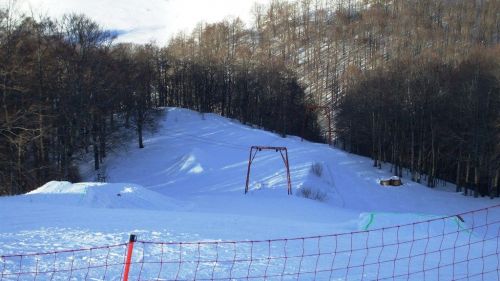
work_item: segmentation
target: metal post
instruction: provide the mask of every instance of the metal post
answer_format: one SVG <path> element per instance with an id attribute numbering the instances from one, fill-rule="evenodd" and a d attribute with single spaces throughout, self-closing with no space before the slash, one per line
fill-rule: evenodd
<path id="1" fill-rule="evenodd" d="M 249 180 L 251 164 L 253 159 L 252 160 L 252 155 L 254 147 L 251 147 L 250 152 L 248 165 L 247 172 L 246 182 L 245 193 L 246 194 L 248 193 L 249 185 Z"/>
<path id="2" fill-rule="evenodd" d="M 289 166 L 288 153 L 287 149 L 285 148 L 286 161 L 285 165 L 286 165 L 287 174 L 288 188 L 288 195 L 292 195 L 291 179 L 290 174 Z"/>

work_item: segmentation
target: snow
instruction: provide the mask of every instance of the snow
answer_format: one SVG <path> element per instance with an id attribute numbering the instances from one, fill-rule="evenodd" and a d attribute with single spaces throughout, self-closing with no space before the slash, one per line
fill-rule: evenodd
<path id="1" fill-rule="evenodd" d="M 143 44 L 153 41 L 163 45 L 167 43 L 170 38 L 179 32 L 183 31 L 189 34 L 199 22 L 214 23 L 229 18 L 239 17 L 247 24 L 251 22 L 251 10 L 254 3 L 267 4 L 269 0 L 187 0 L 149 0 L 145 1 L 131 0 L 122 0 L 118 2 L 114 0 L 67 0 L 63 1 L 57 0 L 20 0 L 20 9 L 29 14 L 49 16 L 59 18 L 68 13 L 74 13 L 85 14 L 107 29 L 118 32 L 117 42 L 130 42 Z"/>
<path id="2" fill-rule="evenodd" d="M 396 188 L 383 187 L 378 183 L 381 178 L 391 178 L 387 170 L 374 168 L 370 159 L 350 154 L 323 144 L 311 143 L 292 136 L 283 137 L 212 114 L 202 114 L 185 109 L 168 108 L 157 132 L 145 134 L 145 148 L 140 150 L 135 142 L 110 157 L 106 163 L 106 183 L 92 183 L 96 177 L 92 162 L 82 163 L 81 170 L 87 183 L 73 183 L 52 181 L 25 195 L 0 198 L 0 255 L 31 252 L 46 252 L 56 250 L 126 243 L 129 233 L 135 233 L 142 241 L 214 241 L 255 240 L 316 236 L 384 228 L 394 225 L 411 224 L 499 204 L 499 199 L 473 198 L 437 189 L 431 189 L 403 178 L 404 185 Z M 253 162 L 250 177 L 250 193 L 244 194 L 249 152 L 252 145 L 273 146 L 284 146 L 288 148 L 293 195 L 288 196 L 285 166 L 279 152 L 269 151 L 258 152 Z M 402 229 L 399 239 L 461 227 L 466 228 L 471 219 L 465 217 L 465 223 L 454 216 L 438 224 L 429 223 L 416 228 L 414 234 Z M 362 245 L 369 238 L 357 237 Z M 397 239 L 386 233 L 385 239 Z M 499 213 L 491 213 L 491 217 L 500 217 Z M 376 234 L 370 239 L 379 239 Z"/>
<path id="3" fill-rule="evenodd" d="M 89 183 L 76 183 L 52 181 L 33 191 L 28 193 L 20 198 L 31 203 L 38 203 L 54 205 L 60 205 L 81 206 L 91 208 L 111 208 L 146 209 L 166 210 L 177 208 L 175 201 L 159 194 L 148 190 L 141 186 L 133 184 Z"/>

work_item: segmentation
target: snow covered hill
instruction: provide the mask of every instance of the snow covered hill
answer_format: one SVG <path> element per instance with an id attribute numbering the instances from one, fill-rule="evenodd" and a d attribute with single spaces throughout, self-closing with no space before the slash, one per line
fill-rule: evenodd
<path id="1" fill-rule="evenodd" d="M 92 183 L 97 177 L 91 169 L 93 163 L 83 163 L 81 169 L 88 183 L 51 182 L 25 195 L 0 198 L 0 254 L 46 251 L 76 247 L 106 245 L 126 241 L 129 233 L 137 233 L 142 240 L 169 241 L 237 240 L 308 236 L 364 230 L 368 227 L 367 219 L 376 220 L 372 226 L 381 227 L 453 214 L 498 204 L 498 200 L 467 198 L 459 194 L 429 188 L 403 179 L 404 185 L 400 187 L 382 187 L 377 180 L 390 176 L 389 172 L 373 168 L 369 159 L 346 153 L 323 144 L 311 143 L 294 136 L 283 137 L 212 114 L 201 114 L 186 109 L 168 108 L 158 132 L 145 137 L 145 149 L 137 149 L 135 142 L 122 151 L 110 157 L 105 165 L 107 183 Z M 252 145 L 287 146 L 289 155 L 293 196 L 287 195 L 285 166 L 279 153 L 272 151 L 260 151 L 253 162 L 250 178 L 250 192 L 244 195 L 249 149 Z"/>
<path id="2" fill-rule="evenodd" d="M 287 204 L 306 204 L 299 198 L 303 189 L 310 189 L 316 193 L 320 193 L 324 202 L 306 202 L 319 206 L 328 205 L 333 211 L 339 208 L 357 211 L 376 211 L 435 214 L 440 215 L 457 213 L 491 205 L 498 201 L 467 198 L 459 194 L 430 189 L 405 179 L 402 187 L 383 187 L 379 185 L 378 180 L 392 176 L 386 171 L 373 168 L 371 160 L 331 148 L 327 145 L 307 142 L 292 136 L 284 138 L 276 134 L 249 127 L 214 114 L 200 114 L 189 110 L 173 108 L 169 109 L 158 133 L 150 136 L 145 142 L 146 148 L 142 150 L 136 148 L 136 144 L 131 144 L 128 150 L 112 158 L 107 164 L 107 181 L 112 182 L 130 182 L 138 184 L 169 197 L 184 200 L 190 203 L 192 211 L 210 211 L 256 215 L 257 210 L 251 211 L 240 206 L 258 204 L 262 212 L 271 215 L 281 211 L 272 206 L 267 210 L 260 201 L 286 199 Z M 290 198 L 286 195 L 286 178 L 285 167 L 279 153 L 271 151 L 263 151 L 258 153 L 252 166 L 250 182 L 250 194 L 243 197 L 250 147 L 254 145 L 267 146 L 284 146 L 288 148 L 294 197 Z M 94 172 L 86 170 L 86 180 L 90 181 L 95 180 Z M 314 172 L 313 166 L 319 166 L 319 172 Z M 224 203 L 224 208 L 220 206 L 221 197 Z M 234 206 L 226 201 L 235 202 Z"/>
<path id="3" fill-rule="evenodd" d="M 267 4 L 268 0 L 213 0 L 209 1 L 199 0 L 150 0 L 146 1 L 124 0 L 117 2 L 113 0 L 88 0 L 84 1 L 74 0 L 24 0 L 19 2 L 21 11 L 31 14 L 60 18 L 65 14 L 74 13 L 87 15 L 105 28 L 118 31 L 117 42 L 131 42 L 145 45 L 153 40 L 160 44 L 165 44 L 178 32 L 191 32 L 199 22 L 213 23 L 228 17 L 239 17 L 248 24 L 251 20 L 251 10 L 254 3 Z M 8 3 L 3 4 L 0 0 L 0 7 Z"/>

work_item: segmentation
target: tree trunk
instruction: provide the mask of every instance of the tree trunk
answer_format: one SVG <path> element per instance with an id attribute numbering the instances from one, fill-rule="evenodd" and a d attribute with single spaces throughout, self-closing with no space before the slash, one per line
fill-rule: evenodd
<path id="1" fill-rule="evenodd" d="M 378 166 L 377 160 L 378 160 L 377 156 L 376 145 L 375 120 L 375 114 L 376 113 L 372 112 L 372 157 L 374 161 L 373 166 L 376 167 Z"/>
<path id="2" fill-rule="evenodd" d="M 431 161 L 430 170 L 428 174 L 428 182 L 427 180 L 428 187 L 435 188 L 436 159 L 435 137 L 434 131 L 432 127 L 432 122 L 431 124 Z M 432 115 L 431 117 L 431 123 L 432 121 Z"/>
<path id="3" fill-rule="evenodd" d="M 105 157 L 106 158 L 107 155 L 106 150 L 106 122 L 104 117 L 100 127 L 99 144 L 100 142 L 100 155 L 101 163 Z"/>
<path id="4" fill-rule="evenodd" d="M 469 155 L 466 162 L 465 177 L 464 194 L 466 196 L 468 195 L 468 191 L 470 186 L 469 176 L 470 172 L 470 155 Z"/>
<path id="5" fill-rule="evenodd" d="M 412 129 L 411 133 L 411 137 L 410 158 L 410 164 L 411 180 L 414 181 L 416 180 L 415 165 L 415 134 L 413 128 Z"/>
<path id="6" fill-rule="evenodd" d="M 500 169 L 496 169 L 495 175 L 493 179 L 493 188 L 495 191 L 495 195 L 496 197 L 500 197 L 500 188 L 499 183 L 500 173 Z"/>
<path id="7" fill-rule="evenodd" d="M 98 130 L 95 118 L 92 118 L 93 125 L 92 126 L 92 143 L 94 155 L 94 168 L 96 171 L 99 170 L 100 164 L 99 151 L 98 134 Z"/>
<path id="8" fill-rule="evenodd" d="M 477 198 L 479 194 L 479 184 L 480 174 L 479 167 L 476 165 L 474 168 L 474 197 Z"/>
<path id="9" fill-rule="evenodd" d="M 99 151 L 99 147 L 97 141 L 97 137 L 94 136 L 93 150 L 94 154 L 94 170 L 99 170 L 100 166 Z"/>
<path id="10" fill-rule="evenodd" d="M 138 137 L 139 147 L 140 149 L 144 148 L 143 139 L 143 126 L 142 121 L 139 121 L 137 125 L 137 129 Z"/>

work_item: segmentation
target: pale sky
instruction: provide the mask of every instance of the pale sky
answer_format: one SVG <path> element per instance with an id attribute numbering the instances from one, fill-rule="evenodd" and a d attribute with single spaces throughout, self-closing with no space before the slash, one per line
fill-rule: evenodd
<path id="1" fill-rule="evenodd" d="M 24 11 L 35 11 L 35 14 L 42 14 L 57 18 L 64 14 L 73 12 L 86 14 L 107 29 L 118 30 L 125 32 L 117 41 L 124 42 L 146 43 L 153 40 L 162 45 L 166 43 L 170 37 L 180 31 L 191 32 L 198 22 L 203 21 L 208 23 L 222 20 L 227 17 L 234 17 L 238 16 L 248 24 L 252 19 L 251 10 L 255 2 L 265 4 L 271 0 L 140 0 L 17 0 Z"/>

